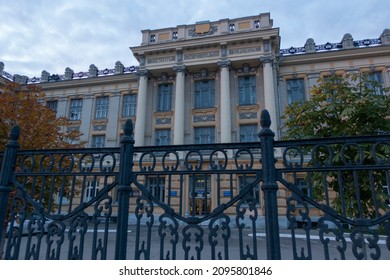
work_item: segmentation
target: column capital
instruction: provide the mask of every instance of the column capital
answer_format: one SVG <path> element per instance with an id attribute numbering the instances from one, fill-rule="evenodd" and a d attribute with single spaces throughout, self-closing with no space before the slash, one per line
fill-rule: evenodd
<path id="1" fill-rule="evenodd" d="M 275 62 L 275 56 L 273 55 L 264 55 L 266 56 L 261 56 L 259 60 L 260 60 L 260 62 L 263 66 L 267 63 L 270 63 L 272 66 Z"/>
<path id="2" fill-rule="evenodd" d="M 176 73 L 182 72 L 185 72 L 186 68 L 186 66 L 184 65 L 175 65 L 174 64 L 173 69 Z"/>
<path id="3" fill-rule="evenodd" d="M 230 67 L 231 63 L 231 61 L 229 60 L 221 60 L 217 62 L 217 64 L 220 68 L 229 67 Z"/>
<path id="4" fill-rule="evenodd" d="M 139 69 L 135 74 L 140 77 L 144 77 L 143 76 L 149 77 L 150 73 L 147 69 Z"/>

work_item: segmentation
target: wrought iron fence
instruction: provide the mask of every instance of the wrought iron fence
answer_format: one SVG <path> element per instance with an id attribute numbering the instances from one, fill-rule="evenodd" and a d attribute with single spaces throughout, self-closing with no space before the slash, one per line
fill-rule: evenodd
<path id="1" fill-rule="evenodd" d="M 140 147 L 134 147 L 132 122 L 126 122 L 120 148 L 112 148 L 36 151 L 17 151 L 17 134 L 11 135 L 11 140 L 4 154 L 0 180 L 0 210 L 1 232 L 6 241 L 3 258 L 8 259 L 308 259 L 390 258 L 389 217 L 386 192 L 390 182 L 390 135 L 333 139 L 290 141 L 274 141 L 268 113 L 263 111 L 259 142 L 222 144 Z"/>

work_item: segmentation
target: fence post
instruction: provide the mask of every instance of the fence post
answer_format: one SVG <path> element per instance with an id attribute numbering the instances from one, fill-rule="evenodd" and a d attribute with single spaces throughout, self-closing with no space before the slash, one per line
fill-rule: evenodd
<path id="1" fill-rule="evenodd" d="M 266 243 L 267 241 L 267 259 L 272 260 L 277 260 L 281 259 L 279 231 L 278 217 L 277 194 L 278 186 L 276 180 L 276 174 L 274 152 L 274 147 L 273 143 L 275 134 L 270 128 L 271 122 L 270 116 L 268 110 L 263 110 L 261 114 L 261 119 L 260 121 L 262 128 L 259 133 L 259 137 L 261 142 L 261 154 L 263 178 L 263 183 L 261 187 L 264 195 L 265 211 Z"/>
<path id="2" fill-rule="evenodd" d="M 10 193 L 12 190 L 12 179 L 13 173 L 16 163 L 16 153 L 19 147 L 18 141 L 19 135 L 19 126 L 14 126 L 11 130 L 9 137 L 10 139 L 9 143 L 6 146 L 6 150 L 5 150 L 0 173 L 0 245 L 3 240 L 6 236 L 1 236 L 4 234 L 7 227 L 6 221 L 7 221 L 6 217 L 8 209 L 8 201 Z M 0 246 L 0 259 L 2 256 L 2 251 L 4 247 Z"/>
<path id="3" fill-rule="evenodd" d="M 124 131 L 124 136 L 121 141 L 120 151 L 119 175 L 117 188 L 118 198 L 118 211 L 117 226 L 115 250 L 115 260 L 122 260 L 126 259 L 127 251 L 127 241 L 129 213 L 129 200 L 131 189 L 133 161 L 133 149 L 135 141 L 132 136 L 133 130 L 132 120 L 128 119 L 125 124 L 123 129 Z"/>

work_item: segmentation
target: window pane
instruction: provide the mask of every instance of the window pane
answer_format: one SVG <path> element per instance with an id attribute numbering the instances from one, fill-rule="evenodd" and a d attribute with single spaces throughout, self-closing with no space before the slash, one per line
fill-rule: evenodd
<path id="1" fill-rule="evenodd" d="M 101 148 L 105 146 L 105 135 L 94 135 L 92 138 L 92 148 Z"/>
<path id="2" fill-rule="evenodd" d="M 156 139 L 155 144 L 160 146 L 161 145 L 169 145 L 170 143 L 170 129 L 160 129 L 155 131 L 156 135 Z"/>
<path id="3" fill-rule="evenodd" d="M 158 111 L 171 111 L 172 99 L 172 85 L 170 84 L 161 84 L 163 85 L 159 85 L 158 92 Z"/>
<path id="4" fill-rule="evenodd" d="M 83 100 L 81 99 L 73 99 L 72 101 L 71 99 L 70 112 L 70 120 L 80 120 L 81 118 L 82 106 Z"/>
<path id="5" fill-rule="evenodd" d="M 195 144 L 211 144 L 215 142 L 215 128 L 213 127 L 198 127 L 194 129 L 195 133 Z"/>
<path id="6" fill-rule="evenodd" d="M 368 81 L 366 85 L 366 86 L 374 92 L 372 93 L 378 95 L 382 95 L 384 94 L 383 87 L 382 73 L 380 72 L 373 72 L 368 74 Z"/>
<path id="7" fill-rule="evenodd" d="M 122 116 L 127 117 L 136 115 L 137 96 L 138 95 L 132 94 L 128 94 L 130 95 L 125 95 L 123 101 L 123 107 Z"/>
<path id="8" fill-rule="evenodd" d="M 240 142 L 254 142 L 259 141 L 258 134 L 259 131 L 258 126 L 257 124 L 249 124 L 247 125 L 240 125 Z"/>
<path id="9" fill-rule="evenodd" d="M 151 177 L 147 178 L 147 187 L 148 189 L 155 198 L 162 202 L 166 201 L 165 200 L 165 178 L 161 177 Z"/>
<path id="10" fill-rule="evenodd" d="M 215 107 L 215 81 L 213 80 L 210 80 L 206 81 L 199 81 L 195 82 L 195 108 L 208 108 Z"/>
<path id="11" fill-rule="evenodd" d="M 54 111 L 55 112 L 57 112 L 58 102 L 59 101 L 56 100 L 52 101 L 47 101 L 47 107 Z"/>
<path id="12" fill-rule="evenodd" d="M 256 104 L 257 100 L 256 95 L 256 81 L 255 76 L 245 76 L 243 77 L 239 77 L 238 83 L 239 91 L 239 105 L 249 105 Z"/>
<path id="13" fill-rule="evenodd" d="M 287 83 L 287 92 L 288 104 L 292 104 L 293 102 L 300 101 L 304 101 L 305 99 L 304 80 L 305 79 L 291 79 L 286 81 Z"/>
<path id="14" fill-rule="evenodd" d="M 96 99 L 96 103 L 95 118 L 107 118 L 109 101 L 109 97 L 100 97 Z"/>

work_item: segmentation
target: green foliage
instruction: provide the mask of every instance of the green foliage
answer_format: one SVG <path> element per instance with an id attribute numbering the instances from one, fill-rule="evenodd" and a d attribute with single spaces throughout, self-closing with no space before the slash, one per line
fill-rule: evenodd
<path id="1" fill-rule="evenodd" d="M 284 139 L 300 139 L 341 137 L 365 135 L 390 134 L 390 96 L 386 94 L 380 95 L 375 94 L 382 85 L 368 80 L 366 76 L 354 75 L 346 77 L 333 76 L 318 80 L 319 84 L 312 89 L 310 101 L 296 102 L 287 107 L 283 116 L 284 124 Z M 386 202 L 388 198 L 383 191 L 383 186 L 388 184 L 389 171 L 375 170 L 355 170 L 345 168 L 341 171 L 324 171 L 312 172 L 307 180 L 312 185 L 314 198 L 331 204 L 337 212 L 349 217 L 362 218 L 378 215 L 377 209 L 386 210 L 388 206 Z M 349 145 L 333 144 L 328 147 L 332 150 L 325 149 L 319 149 L 314 153 L 311 149 L 306 151 L 311 157 L 308 166 L 324 166 L 328 164 L 333 167 L 342 166 L 375 166 L 374 152 L 378 158 L 389 160 L 390 156 L 390 145 L 378 145 L 373 152 L 373 144 L 366 144 Z M 330 199 L 326 193 L 326 189 L 333 190 L 336 196 Z M 383 89 L 384 94 L 389 89 Z"/>
<path id="2" fill-rule="evenodd" d="M 359 135 L 374 135 L 380 133 L 390 133 L 390 96 L 386 95 L 375 95 L 376 88 L 382 86 L 373 81 L 369 81 L 366 76 L 352 75 L 345 78 L 335 75 L 330 77 L 324 78 L 319 80 L 319 85 L 314 87 L 312 91 L 310 100 L 303 102 L 296 102 L 287 107 L 283 116 L 285 133 L 284 138 L 289 139 L 316 138 Z M 384 93 L 390 89 L 383 89 Z"/>

